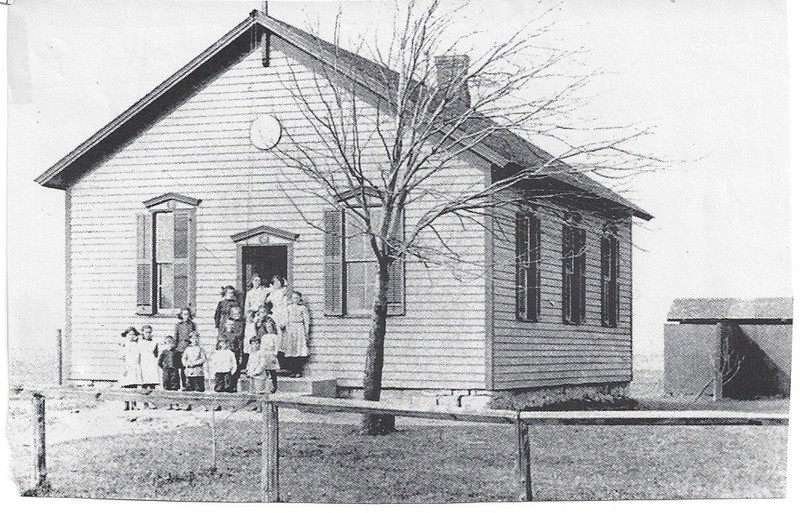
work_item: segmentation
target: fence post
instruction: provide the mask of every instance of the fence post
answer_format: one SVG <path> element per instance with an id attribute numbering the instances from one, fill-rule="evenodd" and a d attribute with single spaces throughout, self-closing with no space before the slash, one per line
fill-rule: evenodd
<path id="1" fill-rule="evenodd" d="M 33 441 L 33 479 L 32 490 L 36 492 L 46 492 L 49 488 L 49 484 L 47 479 L 46 456 L 45 417 L 45 396 L 39 393 L 33 393 L 32 397 L 33 429 L 34 440 Z"/>
<path id="2" fill-rule="evenodd" d="M 217 469 L 217 444 L 216 429 L 215 412 L 215 408 L 212 408 L 211 415 L 211 422 L 210 420 L 211 427 L 211 431 L 212 445 L 211 449 L 212 459 L 212 469 L 215 473 Z"/>
<path id="3" fill-rule="evenodd" d="M 57 329 L 56 337 L 57 345 L 58 384 L 59 385 L 63 385 L 63 350 L 62 331 L 61 329 Z"/>
<path id="4" fill-rule="evenodd" d="M 518 479 L 520 486 L 520 495 L 519 497 L 521 501 L 533 501 L 532 491 L 531 474 L 531 458 L 530 453 L 529 430 L 528 425 L 521 419 L 520 412 L 517 412 L 516 424 L 517 432 L 517 446 L 518 452 L 517 465 Z"/>
<path id="5" fill-rule="evenodd" d="M 280 502 L 279 487 L 279 421 L 278 406 L 274 403 L 270 401 L 261 402 L 263 411 L 262 442 L 262 474 L 261 479 L 263 496 L 262 497 L 263 502 Z"/>

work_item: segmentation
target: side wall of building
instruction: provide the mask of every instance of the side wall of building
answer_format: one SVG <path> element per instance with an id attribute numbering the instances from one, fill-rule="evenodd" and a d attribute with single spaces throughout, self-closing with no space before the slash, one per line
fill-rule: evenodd
<path id="1" fill-rule="evenodd" d="M 548 203 L 543 203 L 536 212 L 541 228 L 541 313 L 538 322 L 521 321 L 516 319 L 516 289 L 515 210 L 507 207 L 494 218 L 493 270 L 492 277 L 493 297 L 491 347 L 489 358 L 491 380 L 488 386 L 495 390 L 514 390 L 550 386 L 620 383 L 631 382 L 632 376 L 632 271 L 631 218 L 617 221 L 619 245 L 619 318 L 616 328 L 602 326 L 601 320 L 601 269 L 600 258 L 603 227 L 607 220 L 587 212 L 581 212 L 580 226 L 586 230 L 585 268 L 586 282 L 585 323 L 577 325 L 565 324 L 562 317 L 562 231 L 564 209 Z"/>

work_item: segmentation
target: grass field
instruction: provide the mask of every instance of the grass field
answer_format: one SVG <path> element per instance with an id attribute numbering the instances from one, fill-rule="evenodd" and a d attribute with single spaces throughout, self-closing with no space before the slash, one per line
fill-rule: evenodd
<path id="1" fill-rule="evenodd" d="M 543 426 L 531 428 L 532 470 L 535 500 L 587 500 L 676 498 L 781 497 L 785 495 L 786 427 Z M 255 413 L 240 412 L 218 423 L 218 470 L 211 471 L 209 412 L 143 411 L 125 414 L 109 403 L 104 414 L 75 403 L 54 411 L 48 421 L 48 464 L 53 496 L 174 500 L 259 501 L 260 457 L 260 424 Z M 281 493 L 288 502 L 447 502 L 504 501 L 515 500 L 515 436 L 512 427 L 463 424 L 419 425 L 399 419 L 400 432 L 385 437 L 365 437 L 355 433 L 356 416 L 317 417 L 321 422 L 281 422 Z M 12 447 L 12 473 L 23 488 L 30 466 L 29 423 L 24 402 L 13 408 L 8 422 Z M 100 414 L 78 425 L 77 418 Z M 87 438 L 103 431 L 109 435 Z M 222 411 L 217 418 L 225 419 L 228 414 Z"/>

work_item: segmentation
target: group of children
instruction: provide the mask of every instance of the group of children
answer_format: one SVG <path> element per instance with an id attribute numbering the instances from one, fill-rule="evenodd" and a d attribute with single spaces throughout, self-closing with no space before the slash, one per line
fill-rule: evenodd
<path id="1" fill-rule="evenodd" d="M 153 341 L 153 328 L 146 324 L 140 331 L 131 326 L 123 332 L 122 354 L 123 370 L 119 382 L 121 387 L 154 389 L 160 381 L 164 390 L 205 391 L 206 366 L 210 372 L 215 392 L 233 392 L 245 390 L 255 393 L 274 393 L 277 389 L 277 374 L 280 369 L 279 356 L 286 362 L 308 357 L 309 315 L 299 292 L 293 292 L 288 300 L 279 306 L 282 311 L 274 316 L 270 299 L 280 303 L 280 296 L 286 297 L 286 290 L 282 282 L 269 293 L 261 293 L 260 279 L 255 276 L 253 286 L 248 292 L 248 312 L 244 312 L 233 287 L 225 287 L 215 314 L 217 333 L 216 350 L 208 356 L 200 344 L 200 336 L 190 308 L 182 308 L 173 335 L 166 335 L 161 346 Z M 282 342 L 290 344 L 291 357 L 284 357 Z M 299 369 L 295 366 L 289 370 L 289 375 L 299 375 Z"/>

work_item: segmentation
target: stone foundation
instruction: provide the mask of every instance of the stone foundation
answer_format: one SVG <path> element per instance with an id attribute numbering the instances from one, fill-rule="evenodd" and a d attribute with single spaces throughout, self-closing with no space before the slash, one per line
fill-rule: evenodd
<path id="1" fill-rule="evenodd" d="M 440 407 L 458 407 L 475 410 L 487 408 L 517 410 L 544 408 L 562 403 L 578 401 L 597 402 L 612 402 L 627 398 L 628 392 L 628 382 L 597 385 L 573 385 L 532 389 L 501 391 L 471 390 L 465 389 L 436 389 L 424 390 L 402 389 L 383 389 L 380 400 L 411 408 Z M 339 387 L 337 396 L 343 398 L 361 399 L 362 388 Z"/>
<path id="2" fill-rule="evenodd" d="M 479 409 L 488 408 L 491 400 L 491 392 L 483 390 L 451 389 L 436 389 L 424 390 L 402 389 L 384 389 L 381 394 L 381 399 L 394 404 L 411 408 L 422 408 L 439 406 L 444 407 L 462 407 L 468 409 Z M 358 399 L 362 398 L 362 388 L 339 387 L 338 397 Z"/>
<path id="3" fill-rule="evenodd" d="M 629 383 L 613 383 L 611 384 L 589 385 L 571 385 L 520 390 L 498 391 L 493 391 L 490 407 L 494 409 L 502 409 L 519 410 L 545 408 L 563 403 L 579 401 L 594 402 L 614 402 L 627 398 Z"/>

